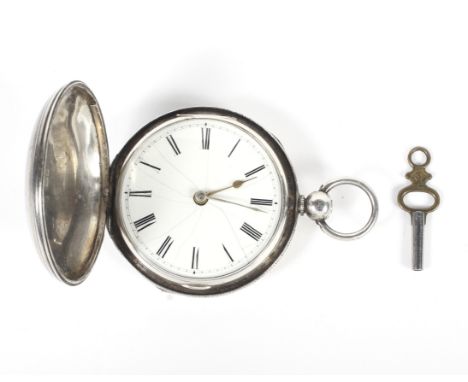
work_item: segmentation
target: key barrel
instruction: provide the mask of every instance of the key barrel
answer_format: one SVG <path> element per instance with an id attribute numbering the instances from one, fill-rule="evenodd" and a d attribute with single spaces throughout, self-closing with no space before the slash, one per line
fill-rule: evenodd
<path id="1" fill-rule="evenodd" d="M 424 238 L 424 226 L 425 228 L 427 214 L 422 211 L 418 211 L 411 213 L 411 217 L 413 230 L 413 271 L 423 271 L 423 260 Z"/>

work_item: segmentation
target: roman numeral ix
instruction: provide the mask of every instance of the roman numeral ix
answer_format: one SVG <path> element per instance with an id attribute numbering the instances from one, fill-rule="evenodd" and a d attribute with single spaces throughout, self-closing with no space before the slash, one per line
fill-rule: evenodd
<path id="1" fill-rule="evenodd" d="M 265 170 L 265 166 L 263 165 L 262 165 L 258 167 L 246 173 L 245 172 L 245 177 L 249 177 L 263 170 L 264 168 Z"/>
<path id="2" fill-rule="evenodd" d="M 171 147 L 175 153 L 177 155 L 181 154 L 181 152 L 177 144 L 172 135 L 170 135 L 167 137 L 166 138 Z"/>
<path id="3" fill-rule="evenodd" d="M 163 259 L 167 253 L 172 245 L 174 241 L 169 235 L 164 241 L 160 247 L 157 252 L 157 255 L 161 256 Z"/>
<path id="4" fill-rule="evenodd" d="M 205 150 L 209 150 L 210 146 L 210 142 L 211 128 L 203 128 L 201 129 L 202 133 L 202 149 Z"/>
<path id="5" fill-rule="evenodd" d="M 273 200 L 268 199 L 264 199 L 252 198 L 250 200 L 250 204 L 254 205 L 271 206 L 273 205 Z"/>
<path id="6" fill-rule="evenodd" d="M 139 232 L 152 225 L 156 222 L 156 218 L 154 214 L 152 213 L 134 222 L 134 225 L 138 232 Z"/>
<path id="7" fill-rule="evenodd" d="M 262 237 L 262 234 L 257 230 L 253 228 L 253 227 L 246 223 L 245 223 L 241 226 L 240 230 L 245 233 L 253 239 L 257 241 Z"/>

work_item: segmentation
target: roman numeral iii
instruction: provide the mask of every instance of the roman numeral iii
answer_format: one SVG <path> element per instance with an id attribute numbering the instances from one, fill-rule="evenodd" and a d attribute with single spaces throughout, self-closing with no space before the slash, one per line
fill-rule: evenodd
<path id="1" fill-rule="evenodd" d="M 156 222 L 156 218 L 154 214 L 152 213 L 134 222 L 134 225 L 138 232 L 139 232 L 152 225 Z"/>
<path id="2" fill-rule="evenodd" d="M 202 149 L 205 150 L 209 150 L 210 146 L 210 142 L 211 128 L 203 128 L 201 129 L 202 133 Z"/>
<path id="3" fill-rule="evenodd" d="M 249 223 L 245 223 L 241 226 L 240 230 L 249 236 L 253 239 L 257 241 L 262 237 L 262 233 L 261 233 L 257 230 L 248 224 Z"/>
<path id="4" fill-rule="evenodd" d="M 268 199 L 264 199 L 252 198 L 250 200 L 250 204 L 254 205 L 271 206 L 273 205 L 273 200 Z"/>
<path id="5" fill-rule="evenodd" d="M 177 144 L 172 135 L 169 135 L 166 139 L 176 155 L 182 154 Z"/>

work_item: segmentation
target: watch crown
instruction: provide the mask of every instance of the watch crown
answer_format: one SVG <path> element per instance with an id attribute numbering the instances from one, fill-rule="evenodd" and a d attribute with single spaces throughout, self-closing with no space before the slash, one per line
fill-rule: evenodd
<path id="1" fill-rule="evenodd" d="M 303 213 L 305 213 L 313 220 L 318 221 L 322 221 L 328 218 L 332 212 L 332 208 L 333 204 L 331 199 L 328 194 L 322 191 L 313 191 L 303 202 Z"/>

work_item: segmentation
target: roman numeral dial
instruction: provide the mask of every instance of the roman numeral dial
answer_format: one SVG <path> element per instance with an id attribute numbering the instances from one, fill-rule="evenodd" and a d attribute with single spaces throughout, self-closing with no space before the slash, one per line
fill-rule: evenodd
<path id="1" fill-rule="evenodd" d="M 134 225 L 138 232 L 139 232 L 147 228 L 152 225 L 156 222 L 156 218 L 153 212 L 150 214 L 145 216 L 135 221 L 134 220 Z"/>
<path id="2" fill-rule="evenodd" d="M 247 178 L 265 169 L 265 165 L 261 165 L 254 169 L 246 173 L 245 172 L 245 177 Z"/>
<path id="3" fill-rule="evenodd" d="M 210 148 L 210 144 L 211 128 L 203 128 L 201 129 L 202 133 L 202 149 L 205 150 L 209 150 Z"/>
<path id="4" fill-rule="evenodd" d="M 250 204 L 255 205 L 268 206 L 272 206 L 273 204 L 273 200 L 269 199 L 263 199 L 255 198 L 251 198 L 250 200 Z"/>
<path id="5" fill-rule="evenodd" d="M 160 171 L 161 169 L 161 168 L 146 162 L 142 161 L 139 162 L 139 163 L 144 165 L 155 170 Z"/>
<path id="6" fill-rule="evenodd" d="M 236 143 L 234 145 L 230 152 L 229 151 L 228 157 L 230 158 L 239 144 L 240 143 L 240 139 L 238 139 Z"/>
<path id="7" fill-rule="evenodd" d="M 257 241 L 259 241 L 262 236 L 262 233 L 254 228 L 250 225 L 248 223 L 244 223 L 241 227 L 240 230 L 249 236 L 253 239 Z"/>
<path id="8" fill-rule="evenodd" d="M 142 197 L 151 198 L 152 196 L 152 192 L 151 190 L 147 190 L 145 191 L 133 191 L 125 192 L 131 197 Z"/>
<path id="9" fill-rule="evenodd" d="M 267 145 L 274 144 L 260 130 L 256 130 L 242 118 L 219 116 L 215 110 L 198 115 L 196 108 L 183 113 L 175 113 L 149 124 L 134 141 L 136 146 L 126 148 L 128 157 L 121 157 L 122 168 L 116 179 L 115 202 L 115 211 L 120 214 L 117 221 L 122 225 L 121 232 L 125 243 L 136 258 L 135 264 L 142 269 L 147 267 L 164 286 L 177 284 L 200 289 L 216 286 L 219 280 L 235 280 L 238 275 L 254 274 L 249 270 L 257 266 L 270 256 L 269 252 L 282 237 L 280 230 L 286 226 L 281 223 L 287 214 L 285 202 L 293 204 L 290 195 L 283 195 L 284 189 L 292 189 L 281 174 L 287 174 L 276 151 Z"/>
<path id="10" fill-rule="evenodd" d="M 224 250 L 225 253 L 231 262 L 233 262 L 234 261 L 231 255 L 225 245 L 223 244 L 222 246 Z"/>
<path id="11" fill-rule="evenodd" d="M 173 150 L 176 155 L 180 155 L 181 153 L 181 152 L 175 140 L 172 135 L 168 135 L 170 136 L 166 137 L 167 141 Z"/>
<path id="12" fill-rule="evenodd" d="M 192 252 L 192 258 L 191 267 L 194 271 L 199 269 L 199 248 L 193 247 Z"/>
<path id="13" fill-rule="evenodd" d="M 160 257 L 164 258 L 174 242 L 174 240 L 169 236 L 168 235 L 161 245 L 157 252 L 157 255 L 162 256 Z"/>

